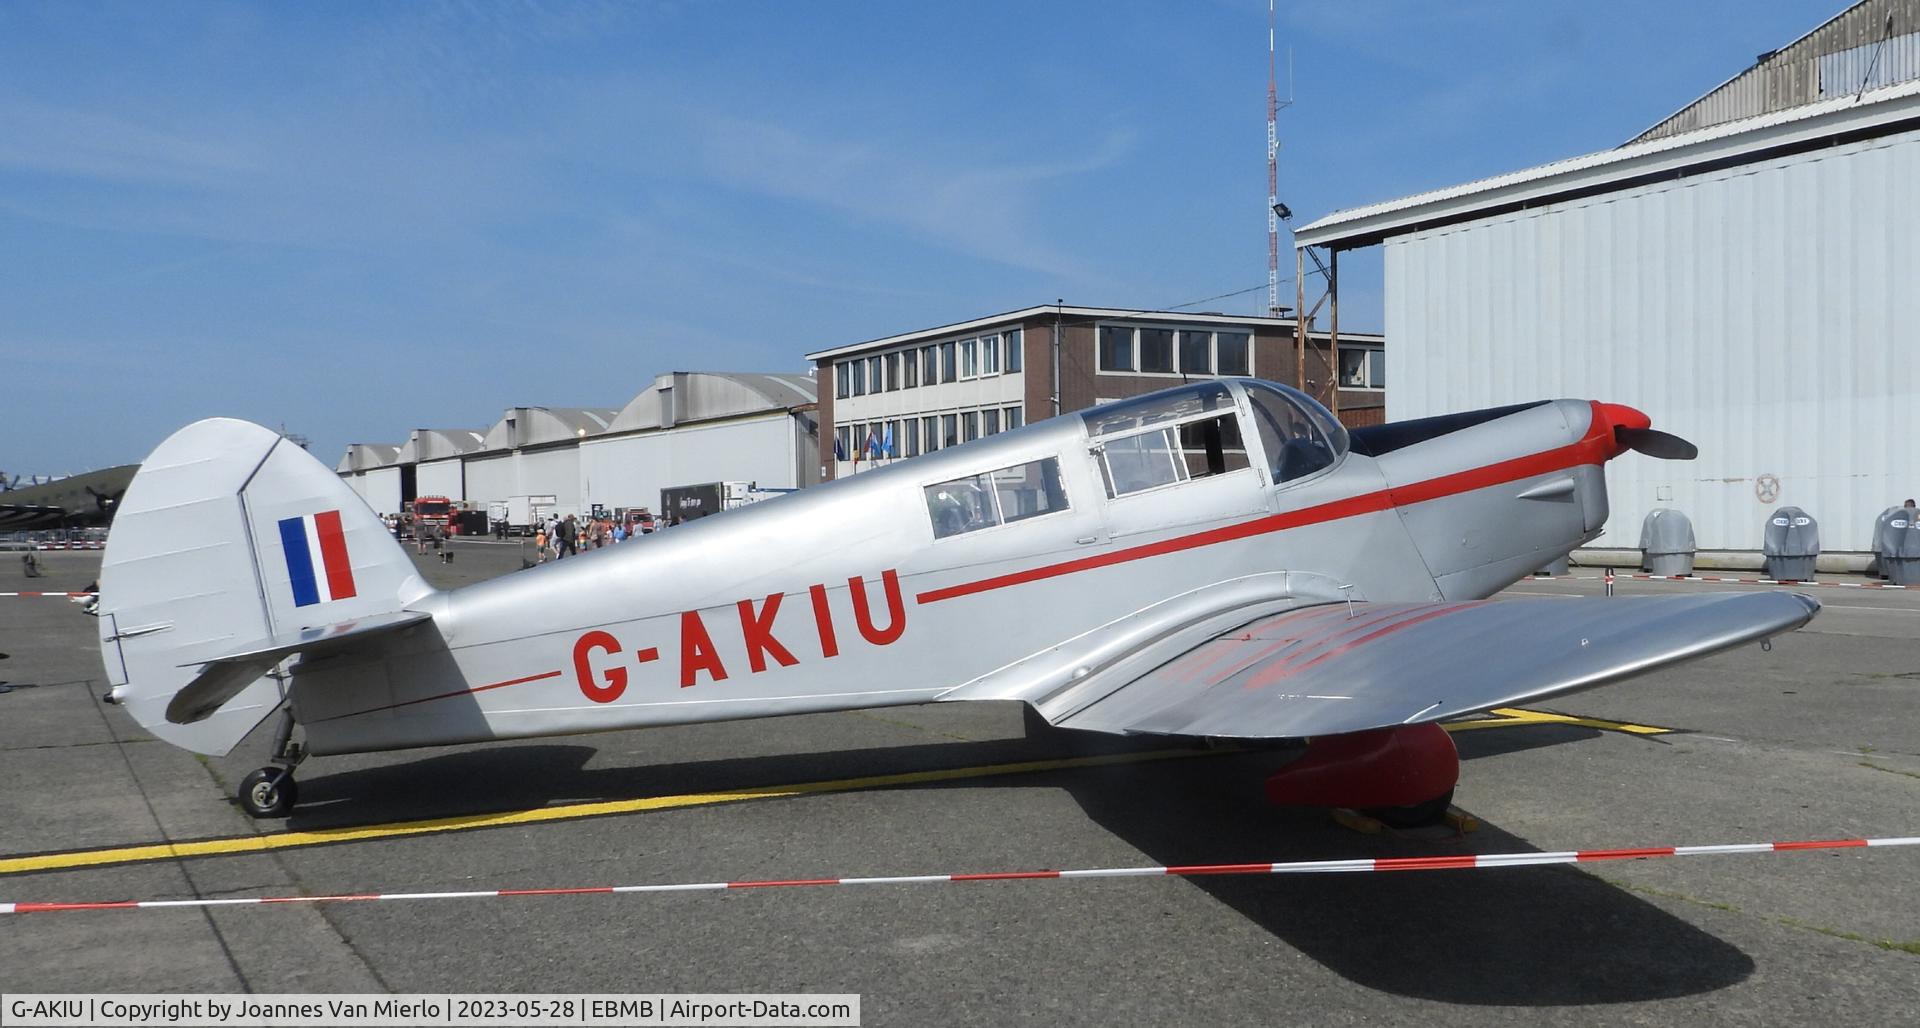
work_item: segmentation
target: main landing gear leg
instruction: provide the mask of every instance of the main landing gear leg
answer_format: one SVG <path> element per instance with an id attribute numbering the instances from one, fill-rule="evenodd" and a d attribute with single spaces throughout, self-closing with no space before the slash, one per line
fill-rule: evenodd
<path id="1" fill-rule="evenodd" d="M 286 817 L 297 802 L 298 793 L 293 771 L 307 756 L 304 748 L 292 740 L 295 719 L 290 708 L 284 708 L 275 733 L 271 759 L 274 763 L 249 773 L 242 781 L 237 791 L 238 802 L 249 815 L 257 819 Z"/>

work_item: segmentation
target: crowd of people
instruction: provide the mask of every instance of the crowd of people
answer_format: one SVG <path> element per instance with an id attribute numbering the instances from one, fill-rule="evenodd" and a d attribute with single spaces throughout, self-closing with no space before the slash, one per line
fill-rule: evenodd
<path id="1" fill-rule="evenodd" d="M 669 515 L 661 519 L 633 516 L 621 521 L 606 517 L 581 517 L 570 514 L 563 516 L 551 516 L 537 527 L 535 533 L 536 563 L 562 559 L 587 550 L 613 545 L 681 523 L 678 518 Z"/>

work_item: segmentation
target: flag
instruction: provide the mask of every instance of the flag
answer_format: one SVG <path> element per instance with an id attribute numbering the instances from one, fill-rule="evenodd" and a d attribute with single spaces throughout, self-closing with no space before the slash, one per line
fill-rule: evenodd
<path id="1" fill-rule="evenodd" d="M 349 598 L 357 594 L 341 521 L 338 509 L 282 519 L 278 523 L 291 588 L 296 607 Z M 315 557 L 321 562 L 316 570 Z"/>
<path id="2" fill-rule="evenodd" d="M 882 452 L 880 438 L 876 426 L 870 426 L 866 444 L 867 451 L 870 457 L 879 457 Z"/>
<path id="3" fill-rule="evenodd" d="M 890 457 L 896 456 L 893 427 L 893 422 L 887 422 L 885 428 L 882 443 L 882 451 L 885 456 Z"/>
<path id="4" fill-rule="evenodd" d="M 848 458 L 843 440 L 836 435 L 834 446 L 834 456 L 837 461 L 846 461 Z"/>

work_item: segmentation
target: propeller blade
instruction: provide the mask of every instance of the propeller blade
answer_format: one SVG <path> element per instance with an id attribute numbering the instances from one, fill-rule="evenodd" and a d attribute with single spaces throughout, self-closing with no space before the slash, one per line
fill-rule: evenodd
<path id="1" fill-rule="evenodd" d="M 1678 436 L 1658 430 L 1616 426 L 1615 430 L 1616 438 L 1621 444 L 1635 451 L 1654 458 L 1672 460 L 1694 460 L 1698 455 L 1698 449 L 1694 444 Z"/>

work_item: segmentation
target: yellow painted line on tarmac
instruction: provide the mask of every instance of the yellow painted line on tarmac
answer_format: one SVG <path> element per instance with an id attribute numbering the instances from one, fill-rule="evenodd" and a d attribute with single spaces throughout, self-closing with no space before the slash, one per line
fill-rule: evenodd
<path id="1" fill-rule="evenodd" d="M 1588 718 L 1520 708 L 1499 708 L 1489 712 L 1497 716 L 1492 718 L 1445 723 L 1444 727 L 1450 732 L 1492 728 L 1504 728 L 1528 725 L 1551 724 L 1569 725 L 1646 736 L 1670 734 L 1677 729 L 1595 718 Z"/>
<path id="2" fill-rule="evenodd" d="M 562 805 L 522 810 L 350 827 L 277 833 L 0 858 L 0 875 L 61 870 L 101 865 L 266 852 L 333 844 L 694 807 L 990 777 L 1224 754 L 1231 750 L 1175 749 L 984 765 L 722 791 Z"/>
<path id="3" fill-rule="evenodd" d="M 627 814 L 980 778 L 1226 754 L 1232 749 L 1174 749 L 995 764 L 709 792 L 572 804 L 512 811 L 357 826 L 6 857 L 0 857 L 0 876 L 186 858 L 258 853 L 326 845 Z M 1516 708 L 1501 708 L 1490 712 L 1496 717 L 1444 724 L 1448 732 L 1548 724 L 1570 725 L 1640 735 L 1669 734 L 1674 729 Z"/>

